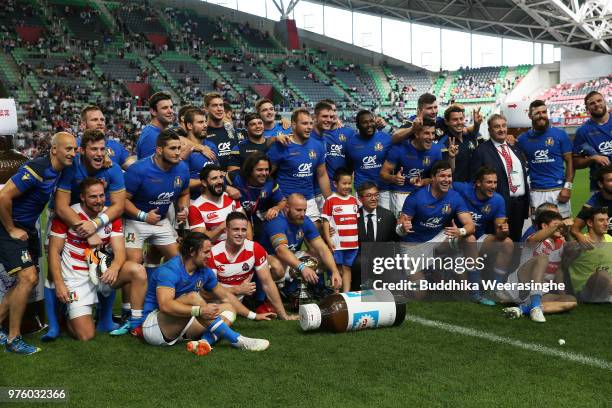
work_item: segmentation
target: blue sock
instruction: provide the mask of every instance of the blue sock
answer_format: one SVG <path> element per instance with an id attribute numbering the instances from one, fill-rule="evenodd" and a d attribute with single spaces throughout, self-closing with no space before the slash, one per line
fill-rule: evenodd
<path id="1" fill-rule="evenodd" d="M 523 314 L 528 314 L 532 308 L 531 305 L 529 305 L 525 303 L 522 304 L 518 306 L 521 310 Z"/>
<path id="2" fill-rule="evenodd" d="M 58 337 L 60 333 L 60 329 L 58 317 L 57 313 L 58 301 L 56 296 L 55 289 L 47 288 L 45 285 L 44 290 L 44 300 L 47 318 L 48 326 L 48 330 L 46 334 L 41 337 L 41 341 L 46 342 L 53 341 Z"/>
<path id="3" fill-rule="evenodd" d="M 466 273 L 468 273 L 468 282 L 471 283 L 477 283 L 478 285 L 478 289 L 476 290 L 471 291 L 472 295 L 472 297 L 479 298 L 483 295 L 481 295 L 480 286 L 480 272 L 478 271 L 470 270 Z"/>
<path id="4" fill-rule="evenodd" d="M 98 319 L 96 330 L 102 332 L 109 332 L 117 328 L 112 319 L 112 311 L 115 298 L 116 294 L 116 290 L 112 290 L 108 297 L 104 296 L 98 291 L 98 301 L 99 299 L 98 308 L 99 308 Z"/>
<path id="5" fill-rule="evenodd" d="M 537 307 L 541 307 L 541 301 L 542 295 L 540 294 L 534 294 L 532 295 L 531 296 L 531 306 L 532 308 Z"/>
<path id="6" fill-rule="evenodd" d="M 255 299 L 256 299 L 258 303 L 262 303 L 266 300 L 266 295 L 260 280 L 255 277 L 257 276 L 254 276 L 255 281 L 256 285 Z"/>
<path id="7" fill-rule="evenodd" d="M 206 331 L 208 331 L 212 334 L 217 336 L 219 338 L 223 338 L 227 340 L 231 343 L 235 343 L 240 335 L 240 334 L 234 331 L 224 322 L 219 315 L 209 326 Z"/>
<path id="8" fill-rule="evenodd" d="M 201 339 L 207 341 L 211 346 L 217 342 L 218 338 L 217 336 L 209 331 L 209 329 L 206 329 L 203 334 L 202 333 Z"/>

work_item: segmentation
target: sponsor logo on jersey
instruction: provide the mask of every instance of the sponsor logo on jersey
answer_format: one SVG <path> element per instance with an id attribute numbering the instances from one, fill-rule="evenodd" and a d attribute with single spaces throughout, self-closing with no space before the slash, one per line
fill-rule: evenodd
<path id="1" fill-rule="evenodd" d="M 606 141 L 601 143 L 600 143 L 598 147 L 599 152 L 603 155 L 612 155 L 612 141 Z"/>
<path id="2" fill-rule="evenodd" d="M 335 214 L 339 214 L 343 213 L 343 210 L 341 206 L 337 206 L 339 207 L 334 207 L 333 211 Z"/>
<path id="3" fill-rule="evenodd" d="M 377 156 L 364 156 L 362 160 L 362 162 L 364 165 L 368 165 L 375 164 L 377 159 Z"/>
<path id="4" fill-rule="evenodd" d="M 31 262 L 32 260 L 30 254 L 28 250 L 22 250 L 21 257 L 22 264 L 23 263 Z"/>
<path id="5" fill-rule="evenodd" d="M 549 154 L 549 150 L 548 149 L 544 149 L 542 150 L 536 150 L 534 154 L 534 159 L 540 161 L 547 160 L 549 159 L 548 152 Z"/>
<path id="6" fill-rule="evenodd" d="M 30 173 L 26 172 L 26 174 L 25 172 L 21 179 L 24 181 L 25 181 L 29 180 L 31 176 L 30 177 Z"/>
<path id="7" fill-rule="evenodd" d="M 222 152 L 226 153 L 231 151 L 231 142 L 224 142 L 218 144 L 218 149 L 221 155 Z"/>
<path id="8" fill-rule="evenodd" d="M 219 214 L 216 212 L 210 212 L 206 214 L 206 217 L 207 221 L 212 221 L 218 218 L 219 218 Z"/>
<path id="9" fill-rule="evenodd" d="M 312 167 L 312 163 L 301 163 L 298 167 L 298 173 L 293 176 L 300 177 L 310 177 L 312 174 L 312 170 L 311 172 Z"/>

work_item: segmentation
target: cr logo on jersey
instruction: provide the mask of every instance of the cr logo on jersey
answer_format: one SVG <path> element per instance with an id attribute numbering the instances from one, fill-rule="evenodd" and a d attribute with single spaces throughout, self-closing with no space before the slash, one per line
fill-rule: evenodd
<path id="1" fill-rule="evenodd" d="M 177 188 L 181 186 L 182 182 L 182 180 L 180 176 L 176 176 L 174 182 L 174 187 Z"/>
<path id="2" fill-rule="evenodd" d="M 445 214 L 450 214 L 452 209 L 450 204 L 447 203 L 446 205 L 445 203 L 441 210 L 442 213 Z"/>
<path id="3" fill-rule="evenodd" d="M 218 144 L 218 148 L 219 152 L 231 151 L 231 142 L 226 142 L 224 143 L 220 143 Z"/>
<path id="4" fill-rule="evenodd" d="M 612 141 L 606 141 L 599 144 L 598 149 L 602 155 L 612 155 Z"/>
<path id="5" fill-rule="evenodd" d="M 329 145 L 330 151 L 330 153 L 335 153 L 337 154 L 341 153 L 342 147 L 341 145 L 334 144 L 330 144 L 332 145 Z"/>
<path id="6" fill-rule="evenodd" d="M 364 165 L 368 165 L 375 164 L 377 159 L 377 156 L 364 156 L 362 160 L 362 162 Z"/>
<path id="7" fill-rule="evenodd" d="M 170 200 L 173 198 L 174 194 L 174 192 L 163 192 L 158 195 L 157 200 Z"/>
<path id="8" fill-rule="evenodd" d="M 298 170 L 301 173 L 307 173 L 311 171 L 312 163 L 303 163 L 299 165 Z"/>
<path id="9" fill-rule="evenodd" d="M 553 146 L 554 145 L 554 141 L 552 137 L 548 137 L 545 142 L 545 145 L 549 146 Z"/>
<path id="10" fill-rule="evenodd" d="M 382 151 L 383 149 L 383 147 L 382 143 L 378 142 L 374 145 L 374 150 L 377 151 Z"/>
<path id="11" fill-rule="evenodd" d="M 548 149 L 543 149 L 545 150 L 536 150 L 534 154 L 535 161 L 536 160 L 547 160 L 549 151 Z"/>
<path id="12" fill-rule="evenodd" d="M 309 154 L 309 158 L 313 160 L 316 159 L 317 155 L 315 151 L 314 150 L 310 150 L 308 156 Z"/>
<path id="13" fill-rule="evenodd" d="M 489 214 L 491 212 L 491 208 L 489 204 L 484 205 L 481 209 L 481 212 L 484 214 Z"/>

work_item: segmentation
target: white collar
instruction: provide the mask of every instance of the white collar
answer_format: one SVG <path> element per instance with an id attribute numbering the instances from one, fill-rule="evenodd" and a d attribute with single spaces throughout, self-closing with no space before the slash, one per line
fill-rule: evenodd
<path id="1" fill-rule="evenodd" d="M 373 209 L 372 212 L 368 212 L 365 208 L 362 207 L 364 213 L 364 217 L 366 217 L 370 214 L 372 214 L 376 219 L 377 213 L 377 208 Z"/>

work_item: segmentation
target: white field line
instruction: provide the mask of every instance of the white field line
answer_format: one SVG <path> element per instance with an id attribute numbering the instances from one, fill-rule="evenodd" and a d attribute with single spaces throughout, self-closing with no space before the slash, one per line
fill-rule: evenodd
<path id="1" fill-rule="evenodd" d="M 497 343 L 509 345 L 526 350 L 532 351 L 574 362 L 611 371 L 612 371 L 612 363 L 602 359 L 591 357 L 576 353 L 564 351 L 534 343 L 528 343 L 521 341 L 470 328 L 427 319 L 412 315 L 407 315 L 406 320 L 415 323 L 430 327 L 436 328 L 450 332 L 483 339 Z"/>

